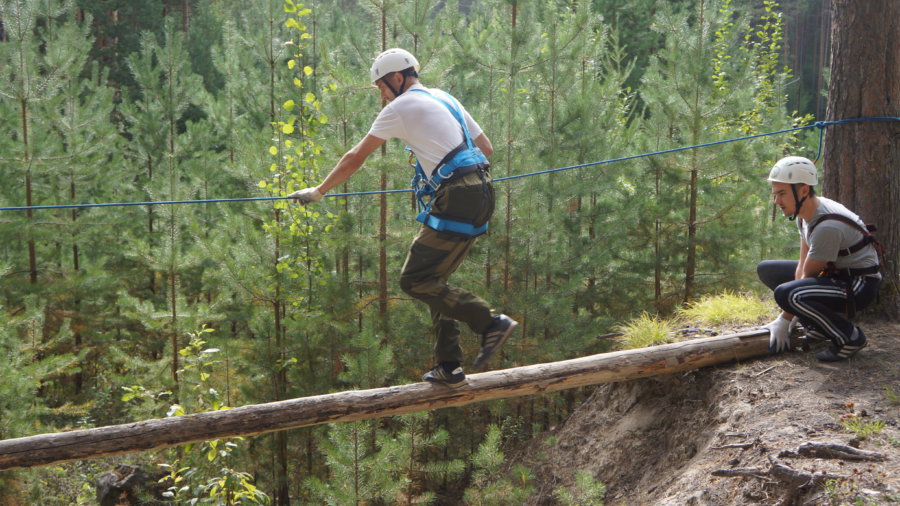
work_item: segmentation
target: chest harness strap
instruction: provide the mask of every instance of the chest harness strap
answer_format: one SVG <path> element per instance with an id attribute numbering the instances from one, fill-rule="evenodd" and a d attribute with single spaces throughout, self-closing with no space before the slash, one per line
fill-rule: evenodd
<path id="1" fill-rule="evenodd" d="M 418 159 L 416 159 L 415 174 L 411 184 L 416 196 L 419 211 L 416 220 L 437 231 L 450 232 L 469 237 L 476 237 L 487 232 L 488 228 L 487 222 L 477 227 L 473 224 L 431 214 L 431 201 L 441 184 L 475 171 L 484 171 L 489 167 L 489 163 L 484 155 L 474 144 L 458 106 L 454 99 L 448 96 L 452 104 L 422 89 L 413 89 L 407 91 L 423 93 L 444 105 L 461 126 L 464 140 L 446 155 L 435 168 L 430 179 L 425 173 Z"/>
<path id="2" fill-rule="evenodd" d="M 864 236 L 861 240 L 847 248 L 838 250 L 838 256 L 847 256 L 855 253 L 870 244 L 874 244 L 876 250 L 879 254 L 879 260 L 881 260 L 880 244 L 872 234 L 878 229 L 873 225 L 869 224 L 864 226 L 847 216 L 836 213 L 830 213 L 824 215 L 814 223 L 810 224 L 807 235 L 811 238 L 813 230 L 816 226 L 826 220 L 835 220 L 846 224 L 858 230 Z M 861 276 L 878 273 L 880 265 L 876 265 L 864 268 L 858 268 L 836 269 L 833 262 L 829 262 L 826 271 L 833 276 L 842 274 L 852 276 Z"/>

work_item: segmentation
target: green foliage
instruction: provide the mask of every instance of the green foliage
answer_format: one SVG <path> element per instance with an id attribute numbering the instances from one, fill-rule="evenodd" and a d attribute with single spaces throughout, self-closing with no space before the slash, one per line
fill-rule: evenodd
<path id="1" fill-rule="evenodd" d="M 640 316 L 625 323 L 619 326 L 617 330 L 623 334 L 615 339 L 621 349 L 631 349 L 640 348 L 670 342 L 672 338 L 671 334 L 674 330 L 673 324 L 668 320 L 643 312 Z"/>
<path id="2" fill-rule="evenodd" d="M 339 379 L 357 388 L 371 388 L 387 384 L 388 380 L 395 372 L 393 347 L 388 344 L 383 344 L 380 336 L 363 332 L 351 338 L 346 352 L 341 358 L 346 370 L 339 375 Z"/>
<path id="3" fill-rule="evenodd" d="M 229 408 L 223 401 L 222 397 L 218 391 L 209 384 L 216 367 L 222 363 L 216 358 L 221 351 L 220 349 L 206 347 L 207 343 L 203 338 L 205 334 L 214 332 L 214 329 L 204 326 L 199 331 L 189 334 L 190 340 L 189 344 L 178 352 L 182 359 L 182 367 L 178 372 L 187 382 L 189 378 L 194 378 L 191 387 L 196 397 L 189 397 L 194 408 L 187 407 L 191 412 L 198 409 L 216 411 Z M 185 411 L 185 407 L 179 407 L 180 415 Z"/>
<path id="4" fill-rule="evenodd" d="M 844 428 L 845 432 L 851 433 L 861 440 L 868 439 L 881 433 L 885 427 L 885 422 L 882 420 L 867 420 L 863 419 L 862 415 L 854 413 L 848 413 L 841 416 L 838 421 Z"/>
<path id="5" fill-rule="evenodd" d="M 42 419 L 48 415 L 53 415 L 61 421 L 72 422 L 83 414 L 83 408 L 62 397 L 58 398 L 48 393 L 38 397 L 43 385 L 78 370 L 79 361 L 83 360 L 87 350 L 81 350 L 77 354 L 58 351 L 66 348 L 62 344 L 71 338 L 71 329 L 67 323 L 56 329 L 46 327 L 48 307 L 39 303 L 37 297 L 29 297 L 25 302 L 25 306 L 16 316 L 8 317 L 5 311 L 0 311 L 0 351 L 5 359 L 0 367 L 7 375 L 0 390 L 0 432 L 2 438 L 22 437 L 38 431 L 43 425 Z"/>
<path id="6" fill-rule="evenodd" d="M 11 472 L 6 470 L 3 474 L 10 475 L 17 472 L 20 476 L 19 484 L 23 486 L 22 497 L 17 501 L 13 501 L 12 504 L 39 504 L 43 506 L 88 506 L 97 505 L 95 485 L 82 479 L 84 476 L 99 475 L 103 472 L 103 464 L 96 461 L 82 461 L 65 464 L 35 468 Z M 3 493 L 7 491 L 4 482 L 0 478 L 0 501 L 4 498 Z"/>
<path id="7" fill-rule="evenodd" d="M 398 495 L 408 483 L 406 476 L 398 480 L 396 475 L 384 471 L 391 459 L 390 451 L 396 449 L 393 445 L 384 451 L 379 447 L 371 448 L 371 438 L 384 443 L 387 439 L 383 432 L 379 432 L 374 422 L 355 422 L 329 427 L 328 440 L 319 443 L 330 473 L 328 480 L 316 476 L 307 478 L 303 483 L 315 501 L 330 504 L 356 504 L 376 499 L 389 500 Z"/>
<path id="8" fill-rule="evenodd" d="M 866 494 L 861 484 L 851 479 L 833 479 L 825 481 L 825 496 L 828 505 L 841 506 L 847 505 L 862 506 L 884 504 L 879 501 L 874 499 Z M 896 502 L 896 498 L 889 496 L 885 496 L 889 503 Z"/>
<path id="9" fill-rule="evenodd" d="M 167 473 L 160 479 L 160 483 L 170 485 L 161 493 L 164 498 L 178 503 L 191 505 L 207 502 L 215 504 L 270 504 L 270 498 L 254 484 L 254 479 L 249 473 L 237 471 L 227 467 L 220 468 L 219 475 L 208 478 L 204 483 L 198 475 L 197 470 L 189 466 L 181 467 L 178 459 L 172 464 L 162 464 L 158 465 Z M 200 481 L 198 485 L 191 486 L 192 481 Z M 226 447 L 235 445 L 232 443 L 226 443 Z M 220 451 L 225 454 L 225 449 Z"/>
<path id="10" fill-rule="evenodd" d="M 139 50 L 143 32 L 162 33 L 165 10 L 153 4 L 142 2 L 123 2 L 119 0 L 75 0 L 76 5 L 94 19 L 93 30 L 98 40 L 115 41 L 115 44 L 96 44 L 91 49 L 91 58 L 101 63 L 110 70 L 110 86 L 125 91 L 127 98 L 131 98 L 130 92 L 136 87 L 126 59 L 129 55 Z M 116 16 L 111 16 L 109 12 L 115 12 Z"/>
<path id="11" fill-rule="evenodd" d="M 759 255 L 768 256 L 771 252 L 758 249 L 784 240 L 768 240 L 771 233 L 766 227 L 767 190 L 758 173 L 787 149 L 793 150 L 797 139 L 787 135 L 776 148 L 740 142 L 719 148 L 687 151 L 647 161 L 649 167 L 636 180 L 636 195 L 650 197 L 650 206 L 642 205 L 639 211 L 646 228 L 643 243 L 653 245 L 653 265 L 657 309 L 666 311 L 715 287 L 737 290 L 752 280 L 747 266 Z M 784 95 L 770 91 L 780 89 L 788 77 L 769 63 L 780 38 L 777 17 L 766 19 L 766 44 L 757 44 L 758 37 L 746 39 L 741 32 L 752 23 L 726 2 L 719 5 L 707 3 L 695 4 L 690 11 L 678 12 L 667 4 L 659 9 L 653 26 L 665 39 L 665 46 L 651 57 L 640 93 L 647 106 L 644 140 L 649 142 L 644 150 L 699 144 L 762 131 L 788 128 L 801 121 L 784 113 Z"/>
<path id="12" fill-rule="evenodd" d="M 464 498 L 467 504 L 478 506 L 497 505 L 513 505 L 522 504 L 532 491 L 533 472 L 529 469 L 519 465 L 510 471 L 508 477 L 503 471 L 505 456 L 500 448 L 501 440 L 501 432 L 499 427 L 492 425 L 487 428 L 484 441 L 479 445 L 477 451 L 470 457 L 470 463 L 473 469 L 470 485 L 465 491 Z"/>
<path id="13" fill-rule="evenodd" d="M 403 485 L 394 501 L 402 498 L 402 502 L 429 503 L 435 499 L 435 495 L 426 485 L 451 480 L 460 477 L 465 469 L 465 462 L 459 459 L 445 460 L 438 458 L 450 443 L 449 431 L 442 429 L 432 429 L 430 421 L 431 417 L 430 413 L 415 413 L 400 417 L 400 429 L 389 439 L 385 439 L 381 444 L 381 451 L 383 455 L 389 456 L 386 470 L 393 478 L 394 484 Z"/>
<path id="14" fill-rule="evenodd" d="M 245 439 L 239 437 L 226 440 L 206 441 L 199 445 L 190 444 L 185 446 L 186 455 L 170 464 L 161 465 L 169 474 L 161 481 L 169 485 L 163 496 L 192 505 L 206 499 L 218 504 L 269 504 L 269 496 L 256 486 L 254 477 L 248 473 L 233 468 L 243 457 L 240 453 L 240 443 Z M 224 402 L 214 380 L 222 364 L 215 357 L 221 350 L 208 347 L 204 336 L 215 331 L 205 326 L 189 335 L 189 345 L 179 350 L 183 366 L 180 372 L 183 384 L 188 385 L 194 394 L 187 406 L 172 403 L 167 416 L 181 416 L 194 412 L 230 409 Z"/>
<path id="15" fill-rule="evenodd" d="M 891 405 L 895 405 L 896 406 L 900 405 L 900 395 L 895 391 L 891 385 L 884 385 L 885 397 Z"/>
<path id="16" fill-rule="evenodd" d="M 601 506 L 606 493 L 606 486 L 601 482 L 595 479 L 593 475 L 588 471 L 580 470 L 575 473 L 575 480 L 574 484 L 571 488 L 561 487 L 554 490 L 554 494 L 561 503 L 566 506 L 583 506 L 592 505 Z"/>
<path id="17" fill-rule="evenodd" d="M 48 363 L 36 360 L 39 351 L 36 347 L 40 339 L 39 330 L 41 326 L 39 308 L 30 307 L 27 313 L 14 318 L 8 318 L 5 310 L 0 312 L 0 356 L 5 357 L 0 362 L 0 372 L 5 381 L 0 382 L 0 439 L 14 438 L 29 435 L 36 430 L 39 423 L 39 417 L 46 415 L 48 411 L 43 399 L 35 395 L 41 383 L 55 367 L 48 367 L 49 362 L 59 362 L 55 356 L 47 358 Z M 30 399 L 31 402 L 22 403 L 21 399 Z"/>
<path id="18" fill-rule="evenodd" d="M 705 295 L 678 311 L 679 315 L 691 321 L 701 325 L 734 325 L 756 323 L 771 313 L 771 303 L 750 294 L 741 294 L 728 291 L 722 293 Z"/>
<path id="19" fill-rule="evenodd" d="M 493 141 L 492 172 L 495 178 L 781 129 L 811 121 L 785 109 L 785 90 L 793 72 L 783 67 L 784 21 L 774 0 L 754 7 L 731 1 L 594 0 L 590 2 L 326 2 L 308 6 L 291 1 L 192 0 L 160 8 L 147 2 L 0 0 L 4 39 L 0 50 L 0 167 L 2 204 L 58 204 L 255 196 L 280 198 L 321 179 L 327 168 L 364 136 L 381 104 L 367 77 L 370 60 L 386 45 L 410 48 L 422 62 L 422 82 L 457 95 Z M 0 351 L 8 360 L 0 364 L 0 436 L 12 437 L 65 427 L 103 425 L 355 388 L 395 384 L 417 379 L 431 350 L 423 307 L 399 292 L 395 277 L 416 227 L 410 196 L 390 194 L 375 202 L 370 197 L 332 198 L 305 208 L 289 201 L 0 213 Z M 760 258 L 790 254 L 787 225 L 773 221 L 761 171 L 784 152 L 810 155 L 815 142 L 802 136 L 784 135 L 496 183 L 498 205 L 489 234 L 478 240 L 453 280 L 524 323 L 498 359 L 497 367 L 556 360 L 607 350 L 591 336 L 632 314 L 651 311 L 623 327 L 642 345 L 667 341 L 671 323 L 648 314 L 685 316 L 715 326 L 757 306 L 738 295 L 757 282 L 751 268 Z M 519 442 L 565 416 L 571 407 L 561 395 L 541 399 L 279 434 L 275 445 L 222 441 L 188 446 L 178 459 L 165 452 L 173 497 L 195 502 L 264 502 L 261 490 L 314 503 L 453 501 L 436 495 L 468 481 L 471 504 L 523 503 L 530 492 L 530 470 L 504 471 L 503 441 Z M 80 468 L 67 483 L 63 471 L 24 471 L 0 485 L 0 502 L 25 503 L 43 486 L 51 497 L 88 497 L 87 477 L 103 470 Z M 409 175 L 401 142 L 391 142 L 342 187 L 343 192 L 406 188 Z M 582 475 L 563 501 L 600 495 L 599 484 Z M 464 329 L 466 355 L 477 350 L 478 340 Z"/>

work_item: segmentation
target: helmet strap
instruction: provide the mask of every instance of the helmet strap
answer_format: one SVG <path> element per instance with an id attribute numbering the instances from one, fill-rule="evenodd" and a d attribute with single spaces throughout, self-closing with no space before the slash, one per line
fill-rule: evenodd
<path id="1" fill-rule="evenodd" d="M 800 199 L 796 188 L 799 183 L 794 183 L 796 184 L 791 184 L 791 188 L 795 202 L 795 211 L 792 216 L 788 217 L 790 221 L 794 221 L 797 217 L 803 204 L 808 197 L 806 196 Z"/>
<path id="2" fill-rule="evenodd" d="M 394 94 L 395 98 L 399 97 L 405 90 L 404 89 L 406 82 L 407 76 L 404 72 L 401 74 L 403 78 L 400 86 L 399 91 L 390 84 L 386 78 L 391 74 L 382 78 L 382 82 L 388 87 L 390 91 Z"/>

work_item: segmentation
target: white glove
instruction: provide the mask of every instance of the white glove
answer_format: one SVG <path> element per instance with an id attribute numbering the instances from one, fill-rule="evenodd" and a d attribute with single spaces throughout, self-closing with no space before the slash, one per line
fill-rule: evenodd
<path id="1" fill-rule="evenodd" d="M 288 197 L 295 199 L 302 205 L 306 205 L 310 203 L 320 201 L 325 196 L 315 187 L 310 187 L 291 193 Z"/>
<path id="2" fill-rule="evenodd" d="M 764 327 L 770 331 L 769 350 L 776 354 L 790 349 L 790 329 L 792 325 L 792 321 L 779 316 Z"/>

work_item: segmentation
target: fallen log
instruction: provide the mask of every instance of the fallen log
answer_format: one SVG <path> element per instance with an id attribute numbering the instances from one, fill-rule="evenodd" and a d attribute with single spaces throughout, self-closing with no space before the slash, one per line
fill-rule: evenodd
<path id="1" fill-rule="evenodd" d="M 778 457 L 788 457 L 799 456 L 811 458 L 836 459 L 854 461 L 866 461 L 879 462 L 887 460 L 886 456 L 880 453 L 862 450 L 843 444 L 827 442 L 807 442 L 802 444 L 795 449 L 782 451 Z"/>
<path id="2" fill-rule="evenodd" d="M 184 444 L 237 436 L 244 436 L 327 423 L 356 421 L 441 408 L 463 406 L 471 403 L 545 393 L 591 385 L 622 381 L 683 371 L 768 355 L 768 330 L 755 330 L 735 334 L 699 339 L 645 348 L 607 353 L 557 362 L 539 364 L 469 375 L 467 384 L 457 389 L 426 383 L 418 383 L 365 390 L 341 392 L 182 416 L 58 433 L 50 433 L 0 441 L 0 470 L 38 466 L 169 447 Z"/>

